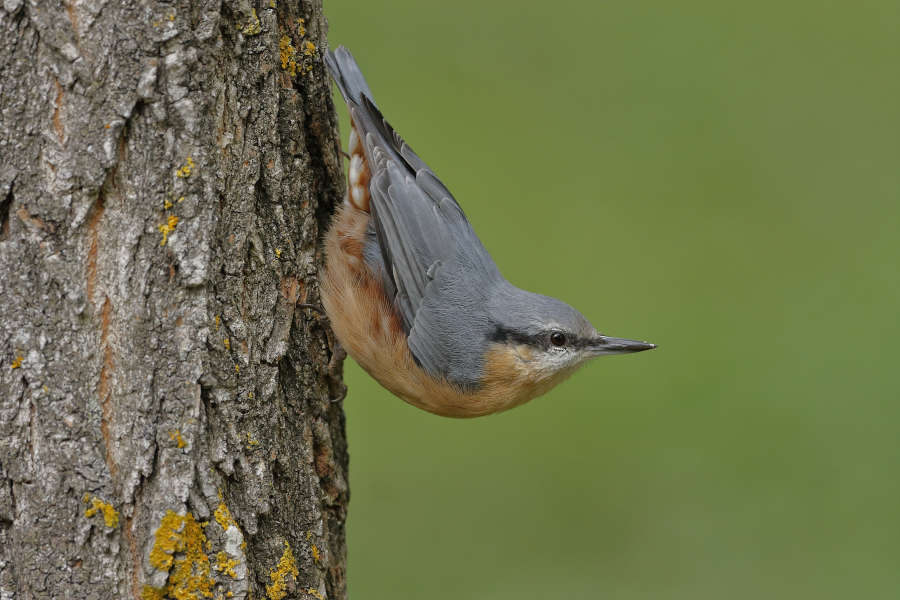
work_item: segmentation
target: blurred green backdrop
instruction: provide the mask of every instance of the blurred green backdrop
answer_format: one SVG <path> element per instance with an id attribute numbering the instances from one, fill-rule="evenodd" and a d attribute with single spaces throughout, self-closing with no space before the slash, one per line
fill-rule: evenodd
<path id="1" fill-rule="evenodd" d="M 349 361 L 347 410 L 351 460 L 349 587 L 353 600 L 534 599 L 900 599 L 900 91 L 900 7 L 897 2 L 685 1 L 537 2 L 325 0 L 332 49 L 343 43 L 356 55 L 385 115 L 454 193 L 507 278 L 520 287 L 559 297 L 583 311 L 603 333 L 659 343 L 652 353 L 602 359 L 544 398 L 508 413 L 472 421 L 452 421 L 422 413 L 389 395 Z M 340 102 L 345 148 L 349 122 Z"/>

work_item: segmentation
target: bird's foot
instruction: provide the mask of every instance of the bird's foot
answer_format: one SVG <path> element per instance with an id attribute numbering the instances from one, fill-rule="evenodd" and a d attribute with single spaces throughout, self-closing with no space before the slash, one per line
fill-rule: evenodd
<path id="1" fill-rule="evenodd" d="M 329 317 L 324 309 L 318 305 L 302 303 L 297 305 L 301 308 L 312 310 L 318 314 L 318 318 L 324 327 L 329 348 L 331 352 L 331 357 L 327 369 L 329 388 L 330 402 L 337 403 L 345 399 L 347 395 L 348 389 L 342 378 L 343 372 L 343 363 L 346 358 L 347 354 L 334 334 Z"/>

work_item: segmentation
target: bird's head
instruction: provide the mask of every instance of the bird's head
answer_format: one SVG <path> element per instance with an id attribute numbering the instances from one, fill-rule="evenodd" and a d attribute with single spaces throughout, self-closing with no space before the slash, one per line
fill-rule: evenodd
<path id="1" fill-rule="evenodd" d="M 654 344 L 604 335 L 598 332 L 580 312 L 558 299 L 519 290 L 509 296 L 505 306 L 495 313 L 497 325 L 491 341 L 505 344 L 516 351 L 522 362 L 522 367 L 537 379 L 554 379 L 553 386 L 570 375 L 581 366 L 595 357 L 638 352 L 655 348 Z"/>

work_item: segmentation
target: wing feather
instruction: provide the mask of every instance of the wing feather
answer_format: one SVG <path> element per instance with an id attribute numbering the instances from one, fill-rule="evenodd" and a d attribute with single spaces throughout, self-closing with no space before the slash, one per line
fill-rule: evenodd
<path id="1" fill-rule="evenodd" d="M 459 339 L 460 322 L 482 326 L 487 323 L 485 299 L 493 284 L 504 281 L 495 264 L 479 240 L 461 208 L 444 184 L 387 122 L 371 98 L 371 94 L 359 68 L 348 51 L 342 47 L 325 60 L 347 103 L 354 127 L 358 130 L 371 175 L 369 182 L 370 206 L 375 232 L 385 274 L 383 287 L 397 312 L 411 351 L 418 363 L 432 375 L 445 377 L 463 386 L 477 385 L 482 369 L 482 356 L 474 356 L 467 346 L 469 340 Z M 381 272 L 382 265 L 372 266 Z"/>

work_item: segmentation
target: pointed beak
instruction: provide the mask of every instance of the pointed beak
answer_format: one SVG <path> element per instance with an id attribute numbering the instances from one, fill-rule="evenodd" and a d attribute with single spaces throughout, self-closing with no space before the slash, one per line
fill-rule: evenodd
<path id="1" fill-rule="evenodd" d="M 589 347 L 589 351 L 596 356 L 633 353 L 652 349 L 658 346 L 645 342 L 599 335 Z"/>

